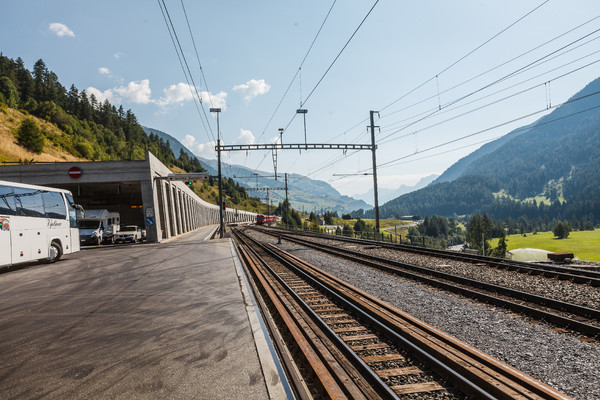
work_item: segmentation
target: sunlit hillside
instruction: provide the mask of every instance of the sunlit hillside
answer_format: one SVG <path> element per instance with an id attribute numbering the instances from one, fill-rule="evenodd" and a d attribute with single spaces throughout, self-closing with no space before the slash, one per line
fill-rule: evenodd
<path id="1" fill-rule="evenodd" d="M 66 136 L 63 132 L 51 123 L 29 115 L 24 112 L 10 108 L 4 104 L 0 102 L 0 162 L 31 161 L 31 160 L 48 162 L 57 161 L 70 161 L 83 160 L 72 155 L 53 143 Z M 17 144 L 16 133 L 21 123 L 27 117 L 33 119 L 43 133 L 46 138 L 44 148 L 42 154 L 37 154 L 29 151 Z"/>

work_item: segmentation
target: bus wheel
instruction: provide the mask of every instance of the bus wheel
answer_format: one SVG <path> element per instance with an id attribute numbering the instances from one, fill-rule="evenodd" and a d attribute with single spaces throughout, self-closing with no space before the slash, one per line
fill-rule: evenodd
<path id="1" fill-rule="evenodd" d="M 53 241 L 50 246 L 49 251 L 48 263 L 53 263 L 57 261 L 61 258 L 62 254 L 62 249 L 59 243 L 55 241 Z"/>

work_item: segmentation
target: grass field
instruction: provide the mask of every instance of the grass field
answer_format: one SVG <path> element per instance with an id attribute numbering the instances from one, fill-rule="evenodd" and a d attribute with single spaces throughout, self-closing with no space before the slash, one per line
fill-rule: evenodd
<path id="1" fill-rule="evenodd" d="M 571 232 L 567 239 L 556 239 L 551 232 L 543 232 L 535 234 L 527 234 L 526 238 L 521 235 L 513 235 L 507 236 L 507 250 L 522 248 L 533 248 L 542 249 L 554 252 L 570 252 L 574 253 L 575 257 L 581 260 L 593 261 L 600 262 L 600 228 L 593 231 L 579 231 Z M 495 248 L 498 243 L 498 239 L 494 239 L 491 244 Z"/>

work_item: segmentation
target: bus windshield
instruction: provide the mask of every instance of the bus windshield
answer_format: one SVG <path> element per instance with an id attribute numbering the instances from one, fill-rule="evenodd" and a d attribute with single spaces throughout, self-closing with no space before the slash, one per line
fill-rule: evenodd
<path id="1" fill-rule="evenodd" d="M 97 229 L 100 225 L 100 221 L 98 220 L 79 220 L 79 228 L 82 229 Z"/>
<path id="2" fill-rule="evenodd" d="M 71 194 L 65 192 L 65 196 L 67 200 L 67 206 L 69 214 L 69 220 L 71 229 L 72 228 L 76 228 L 78 227 L 77 220 L 78 219 L 77 212 L 77 207 L 74 202 L 74 200 Z"/>

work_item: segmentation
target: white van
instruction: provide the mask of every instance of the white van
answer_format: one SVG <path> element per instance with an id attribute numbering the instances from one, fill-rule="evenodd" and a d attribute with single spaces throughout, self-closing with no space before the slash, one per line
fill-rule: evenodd
<path id="1" fill-rule="evenodd" d="M 98 210 L 86 210 L 85 217 L 79 220 L 80 236 L 80 244 L 96 244 L 98 245 L 104 242 L 114 243 L 114 235 L 119 231 L 120 223 L 120 214 L 116 212 L 110 212 L 105 209 Z"/>

